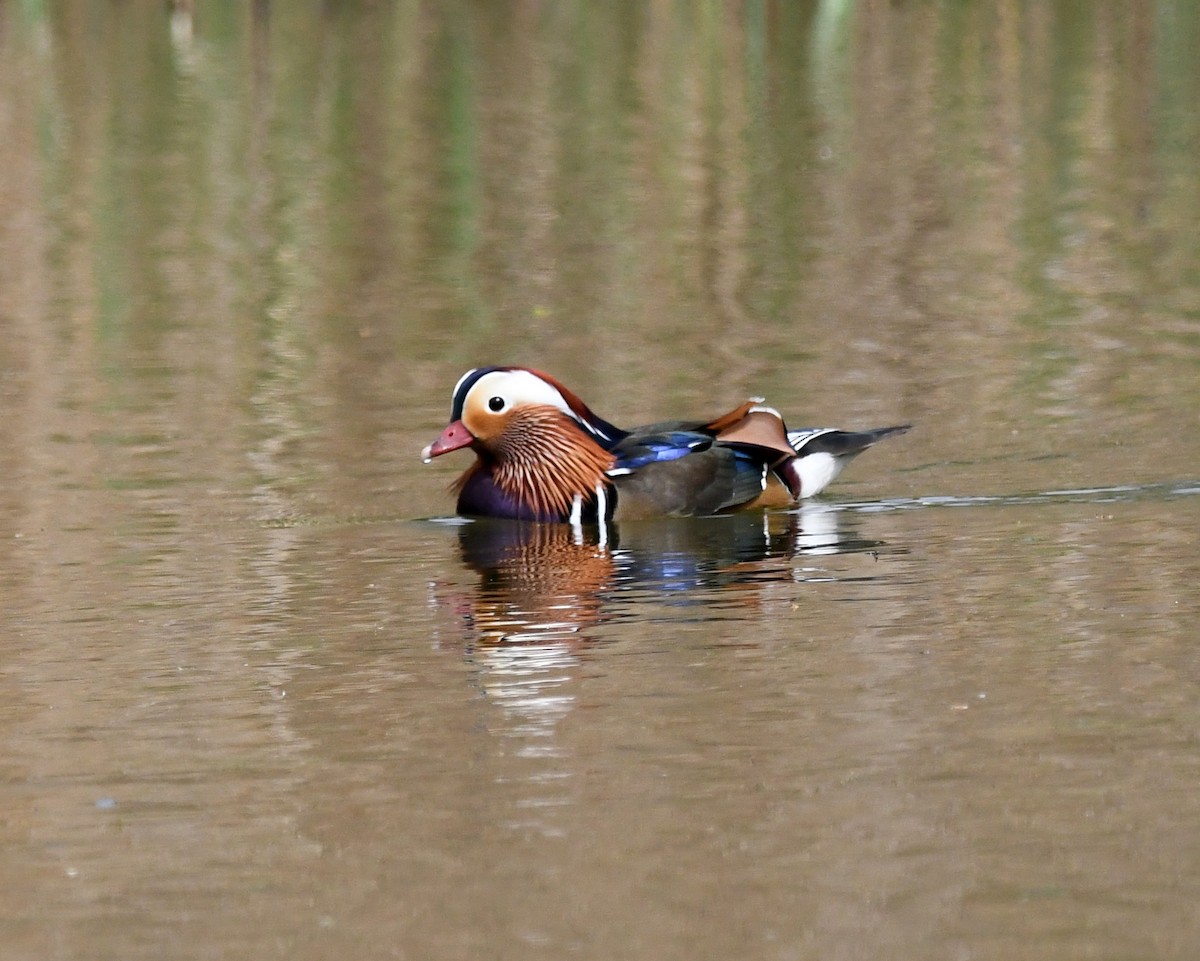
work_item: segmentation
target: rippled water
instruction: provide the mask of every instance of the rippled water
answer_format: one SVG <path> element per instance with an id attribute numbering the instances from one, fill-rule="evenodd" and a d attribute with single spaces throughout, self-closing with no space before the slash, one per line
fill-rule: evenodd
<path id="1" fill-rule="evenodd" d="M 1193 3 L 592 5 L 241 4 L 0 4 L 0 803 L 0 956 L 6 959 L 409 958 L 1193 958 L 1200 944 L 1200 550 L 1200 176 L 1200 15 Z M 421 465 L 418 452 L 447 422 L 450 389 L 466 367 L 503 361 L 549 369 L 619 425 L 717 412 L 762 393 L 796 424 L 917 426 L 867 453 L 819 500 L 787 513 L 625 524 L 610 534 L 454 519 L 448 485 L 467 458 Z"/>

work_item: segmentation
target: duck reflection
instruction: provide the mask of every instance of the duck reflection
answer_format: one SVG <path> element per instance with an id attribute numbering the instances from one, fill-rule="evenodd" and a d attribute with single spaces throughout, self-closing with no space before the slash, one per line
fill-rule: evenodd
<path id="1" fill-rule="evenodd" d="M 721 592 L 736 587 L 761 589 L 772 581 L 802 581 L 804 570 L 792 562 L 797 557 L 875 550 L 880 544 L 855 536 L 845 523 L 846 511 L 827 505 L 808 505 L 797 511 L 643 521 L 600 532 L 567 525 L 484 519 L 464 524 L 459 531 L 462 561 L 481 576 L 479 586 L 469 599 L 460 597 L 469 648 L 558 644 L 570 650 L 595 639 L 594 630 L 612 618 L 634 614 L 638 597 L 669 603 L 722 604 Z"/>
<path id="2" fill-rule="evenodd" d="M 853 535 L 853 514 L 829 505 L 807 505 L 799 511 L 637 522 L 610 529 L 607 534 L 569 525 L 482 519 L 463 524 L 458 531 L 462 562 L 479 576 L 478 588 L 454 596 L 452 603 L 462 619 L 464 656 L 474 665 L 478 687 L 492 708 L 481 721 L 501 747 L 493 757 L 492 778 L 513 793 L 505 824 L 512 829 L 554 835 L 564 829 L 555 812 L 572 803 L 573 785 L 570 742 L 562 733 L 588 679 L 582 667 L 591 651 L 607 640 L 629 636 L 615 627 L 618 620 L 636 618 L 642 625 L 669 618 L 729 618 L 751 621 L 770 609 L 790 610 L 797 580 L 829 578 L 826 569 L 796 561 L 800 556 L 869 551 L 881 545 Z"/>
<path id="3" fill-rule="evenodd" d="M 582 630 L 602 620 L 603 595 L 613 582 L 615 567 L 612 546 L 601 542 L 595 531 L 574 531 L 568 525 L 485 519 L 465 524 L 460 530 L 460 549 L 464 563 L 480 574 L 480 583 L 466 614 L 474 642 L 483 645 L 501 643 L 512 645 L 563 643 L 574 641 Z"/>

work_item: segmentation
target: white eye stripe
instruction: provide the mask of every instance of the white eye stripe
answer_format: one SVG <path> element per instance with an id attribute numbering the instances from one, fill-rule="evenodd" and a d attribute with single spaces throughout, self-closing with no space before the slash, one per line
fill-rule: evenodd
<path id="1" fill-rule="evenodd" d="M 494 371 L 484 375 L 471 387 L 467 398 L 478 396 L 485 408 L 494 413 L 498 413 L 518 404 L 533 404 L 553 406 L 578 420 L 577 416 L 557 389 L 528 371 L 515 370 L 511 371 Z M 503 401 L 504 407 L 496 409 L 491 406 L 491 400 L 498 397 Z"/>

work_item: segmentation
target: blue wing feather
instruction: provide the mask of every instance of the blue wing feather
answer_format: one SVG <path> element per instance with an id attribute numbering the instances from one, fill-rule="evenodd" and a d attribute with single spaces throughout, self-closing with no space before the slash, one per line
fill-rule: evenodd
<path id="1" fill-rule="evenodd" d="M 636 441 L 618 445 L 613 452 L 617 457 L 614 472 L 630 472 L 654 463 L 660 463 L 680 459 L 698 451 L 707 449 L 714 443 L 711 436 L 692 431 L 671 431 L 657 434 L 637 436 Z"/>

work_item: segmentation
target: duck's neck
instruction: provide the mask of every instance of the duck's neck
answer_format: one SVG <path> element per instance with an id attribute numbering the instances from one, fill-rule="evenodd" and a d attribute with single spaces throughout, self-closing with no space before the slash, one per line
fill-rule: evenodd
<path id="1" fill-rule="evenodd" d="M 590 502 L 607 484 L 606 472 L 615 462 L 613 455 L 601 447 L 566 415 L 552 407 L 532 407 L 520 410 L 511 420 L 502 436 L 479 452 L 480 462 L 460 480 L 460 508 L 463 512 L 542 520 L 566 520 L 578 509 L 576 504 Z"/>

